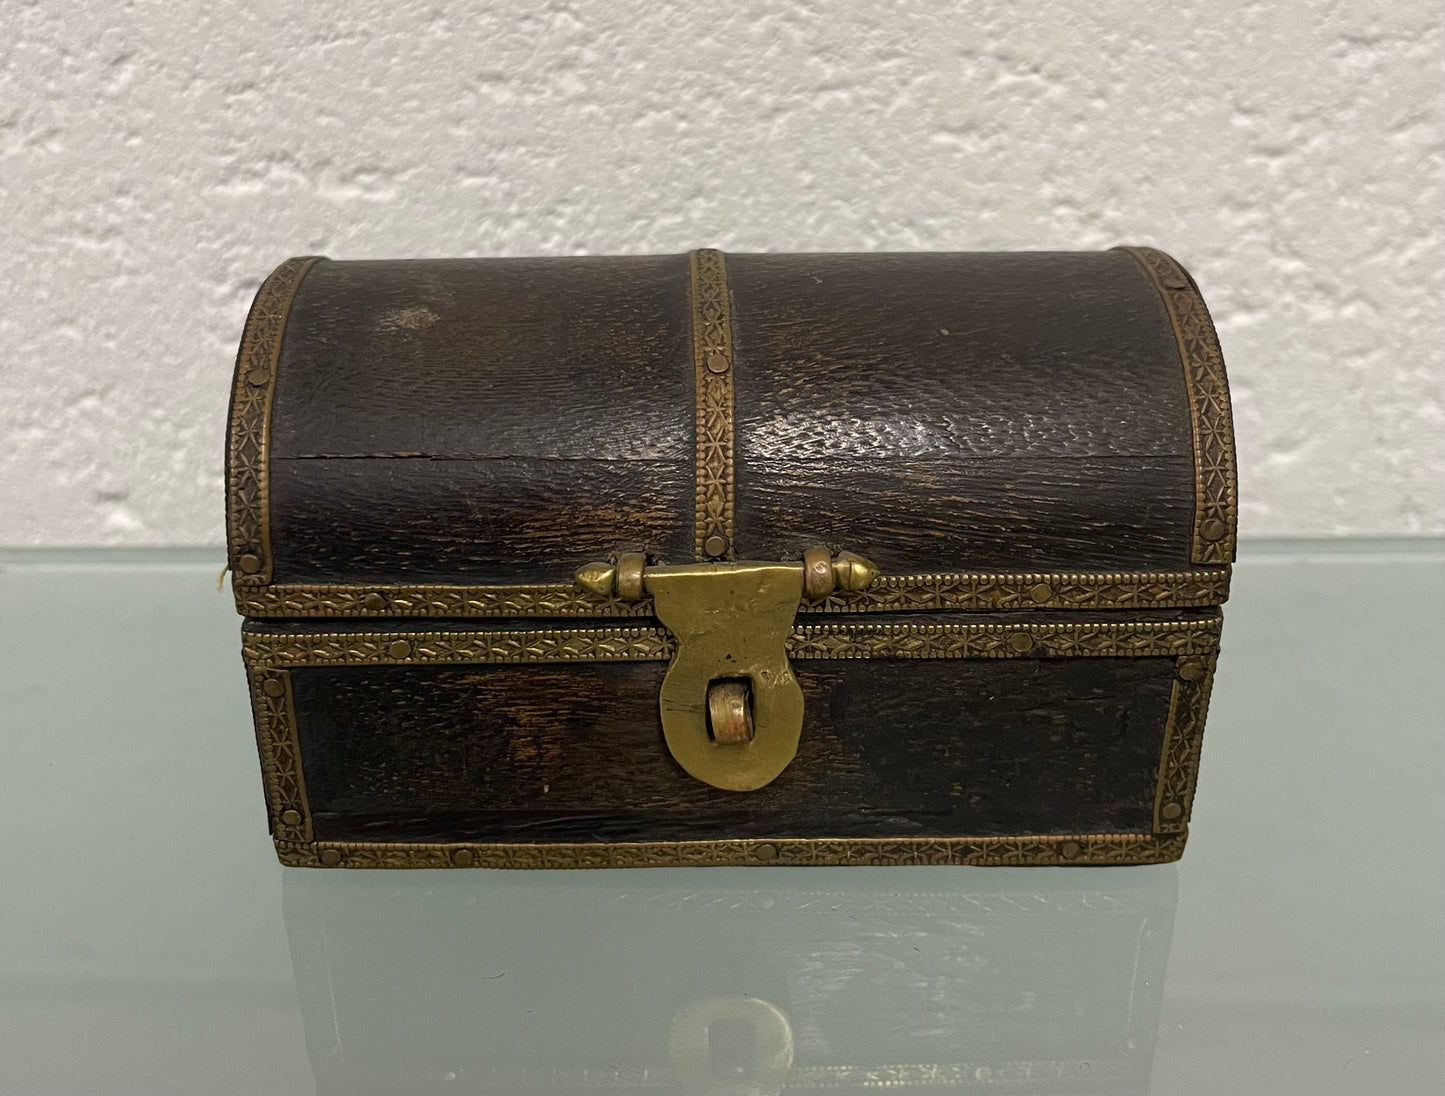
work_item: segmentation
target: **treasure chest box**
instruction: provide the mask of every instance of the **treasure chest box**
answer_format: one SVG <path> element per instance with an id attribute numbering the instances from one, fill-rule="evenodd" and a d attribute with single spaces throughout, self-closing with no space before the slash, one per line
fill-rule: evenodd
<path id="1" fill-rule="evenodd" d="M 228 544 L 273 839 L 285 864 L 354 867 L 553 867 L 747 863 L 1133 863 L 1175 860 L 1184 846 L 1235 541 L 1237 502 L 1229 398 L 1217 338 L 1195 283 L 1172 258 L 1144 247 L 1093 253 L 727 255 L 422 261 L 288 260 L 261 285 L 241 340 L 228 428 Z"/>

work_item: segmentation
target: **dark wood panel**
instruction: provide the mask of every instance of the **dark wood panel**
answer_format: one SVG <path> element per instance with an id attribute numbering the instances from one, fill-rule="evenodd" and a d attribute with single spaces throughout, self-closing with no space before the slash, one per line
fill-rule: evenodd
<path id="1" fill-rule="evenodd" d="M 902 460 L 865 463 L 845 460 L 755 461 L 742 478 L 737 522 L 739 549 L 763 559 L 796 559 L 807 546 L 820 543 L 854 550 L 873 560 L 885 574 L 960 570 L 971 571 L 1178 570 L 1190 566 L 1180 548 L 1188 544 L 1192 514 L 1192 462 L 1187 457 L 1113 458 L 1031 458 L 1026 459 Z"/>
<path id="2" fill-rule="evenodd" d="M 326 262 L 311 270 L 294 301 L 285 337 L 273 411 L 272 450 L 278 456 L 414 453 L 444 457 L 482 456 L 605 459 L 691 458 L 692 357 L 686 256 L 655 257 Z"/>
<path id="3" fill-rule="evenodd" d="M 964 568 L 1169 569 L 1187 565 L 1193 476 L 1187 406 L 1176 344 L 1157 294 L 1132 259 L 1120 253 L 729 256 L 735 350 L 738 552 L 753 557 L 791 556 L 818 540 L 866 552 L 891 572 Z M 691 557 L 684 528 L 692 522 L 692 369 L 686 256 L 660 257 L 319 263 L 302 285 L 288 323 L 273 412 L 271 514 L 276 581 L 528 581 L 564 573 L 589 556 L 638 546 L 675 561 Z"/>
<path id="4" fill-rule="evenodd" d="M 800 755 L 776 782 L 756 793 L 732 794 L 702 785 L 680 771 L 662 742 L 655 697 L 666 665 L 646 663 L 511 666 L 308 668 L 292 672 L 308 791 L 318 838 L 344 840 L 622 841 L 771 836 L 864 836 L 1147 831 L 1172 679 L 1172 659 L 1059 660 L 797 662 L 796 669 L 808 700 Z"/>
<path id="5" fill-rule="evenodd" d="M 578 564 L 616 552 L 649 547 L 676 560 L 692 557 L 692 462 L 621 460 L 438 460 L 418 459 L 276 460 L 271 468 L 272 534 L 277 582 L 446 582 L 460 584 L 567 581 Z"/>
<path id="6" fill-rule="evenodd" d="M 898 571 L 942 567 L 1177 568 L 1188 564 L 1193 475 L 1188 407 L 1177 346 L 1155 290 L 1127 254 L 1102 253 L 736 256 L 727 259 L 733 298 L 737 417 L 738 547 L 743 554 L 765 556 L 819 539 L 856 547 Z"/>
<path id="7" fill-rule="evenodd" d="M 686 257 L 321 263 L 309 274 L 294 304 L 285 337 L 272 418 L 270 511 L 276 582 L 521 582 L 558 579 L 587 559 L 640 546 L 690 559 L 693 500 L 691 341 Z"/>

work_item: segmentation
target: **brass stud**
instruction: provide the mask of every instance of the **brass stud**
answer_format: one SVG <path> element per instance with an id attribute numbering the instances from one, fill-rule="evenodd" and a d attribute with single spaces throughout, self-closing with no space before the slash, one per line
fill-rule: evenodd
<path id="1" fill-rule="evenodd" d="M 708 371 L 715 374 L 722 374 L 728 371 L 729 364 L 725 356 L 717 351 L 707 353 L 705 360 L 705 365 Z"/>
<path id="2" fill-rule="evenodd" d="M 612 598 L 616 573 L 612 566 L 604 562 L 594 562 L 585 565 L 578 570 L 574 577 L 578 586 L 595 596 L 606 598 Z"/>
<path id="3" fill-rule="evenodd" d="M 403 659 L 408 657 L 412 651 L 412 646 L 410 642 L 406 640 L 395 640 L 389 645 L 388 652 L 391 658 L 396 659 Z"/>
<path id="4" fill-rule="evenodd" d="M 280 817 L 283 824 L 293 827 L 301 825 L 302 817 L 299 812 L 293 809 L 288 809 L 283 811 Z"/>
<path id="5" fill-rule="evenodd" d="M 861 592 L 869 588 L 879 577 L 879 568 L 865 557 L 849 551 L 841 551 L 832 563 L 836 587 L 840 590 L 850 592 Z"/>
<path id="6" fill-rule="evenodd" d="M 1161 813 L 1161 817 L 1171 821 L 1179 819 L 1183 813 L 1183 809 L 1180 804 L 1171 802 L 1163 806 Z"/>
<path id="7" fill-rule="evenodd" d="M 1206 670 L 1203 660 L 1195 658 L 1180 659 L 1177 665 L 1177 673 L 1180 678 L 1189 682 L 1197 682 L 1204 677 Z"/>
<path id="8" fill-rule="evenodd" d="M 271 378 L 271 374 L 269 370 L 265 368 L 256 368 L 249 371 L 246 375 L 247 382 L 253 386 L 259 387 L 263 386 L 269 382 Z"/>
<path id="9" fill-rule="evenodd" d="M 753 851 L 756 859 L 764 861 L 771 861 L 777 858 L 778 852 L 777 847 L 771 844 L 765 843 L 755 847 Z"/>
<path id="10" fill-rule="evenodd" d="M 706 538 L 703 546 L 704 554 L 711 558 L 721 558 L 727 554 L 729 547 L 728 539 L 720 534 L 714 534 Z"/>
<path id="11" fill-rule="evenodd" d="M 385 609 L 387 604 L 387 600 L 383 595 L 374 592 L 367 594 L 363 600 L 363 604 L 366 609 L 372 611 L 379 611 Z"/>
<path id="12" fill-rule="evenodd" d="M 1034 645 L 1034 639 L 1026 632 L 1015 632 L 1009 638 L 1008 643 L 1016 652 L 1023 653 L 1030 651 Z"/>
<path id="13" fill-rule="evenodd" d="M 644 578 L 646 556 L 638 551 L 619 555 L 616 566 L 616 590 L 618 598 L 624 601 L 640 601 L 645 597 Z"/>
<path id="14" fill-rule="evenodd" d="M 1068 859 L 1072 859 L 1077 857 L 1081 851 L 1079 843 L 1072 840 L 1064 842 L 1060 848 L 1060 853 L 1063 858 Z"/>
<path id="15" fill-rule="evenodd" d="M 276 678 L 268 678 L 262 685 L 262 690 L 265 695 L 274 698 L 281 698 L 285 693 L 285 687 L 282 681 Z"/>
<path id="16" fill-rule="evenodd" d="M 261 570 L 262 563 L 259 557 L 253 554 L 248 553 L 241 556 L 237 562 L 239 568 L 243 573 L 252 574 L 256 573 Z"/>
<path id="17" fill-rule="evenodd" d="M 1213 542 L 1218 541 L 1225 536 L 1227 529 L 1226 523 L 1217 518 L 1212 517 L 1205 520 L 1200 527 L 1200 534 L 1203 539 Z"/>
<path id="18" fill-rule="evenodd" d="M 833 593 L 835 586 L 835 579 L 831 555 L 827 547 L 815 546 L 803 551 L 804 595 L 808 601 L 820 601 Z"/>
<path id="19" fill-rule="evenodd" d="M 1040 582 L 1031 587 L 1029 594 L 1030 598 L 1036 603 L 1044 603 L 1050 600 L 1053 595 L 1053 590 L 1050 584 L 1046 582 Z"/>
<path id="20" fill-rule="evenodd" d="M 470 849 L 463 848 L 455 851 L 451 856 L 451 860 L 452 864 L 458 867 L 468 867 L 472 865 L 475 859 L 474 854 Z"/>
<path id="21" fill-rule="evenodd" d="M 318 859 L 321 865 L 328 867 L 333 867 L 339 865 L 342 859 L 342 855 L 339 850 L 332 848 L 327 848 L 320 851 L 318 855 Z"/>

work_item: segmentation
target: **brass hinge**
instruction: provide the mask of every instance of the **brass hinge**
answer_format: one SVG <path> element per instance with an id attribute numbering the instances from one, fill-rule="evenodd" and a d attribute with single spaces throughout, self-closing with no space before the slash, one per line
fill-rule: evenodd
<path id="1" fill-rule="evenodd" d="M 846 551 L 834 557 L 824 548 L 810 548 L 799 562 L 743 561 L 650 566 L 642 553 L 626 553 L 614 563 L 589 563 L 576 573 L 577 584 L 592 593 L 635 601 L 651 596 L 656 617 L 674 636 L 678 646 L 660 689 L 659 703 L 665 740 L 674 758 L 691 776 L 714 787 L 745 792 L 766 786 L 784 770 L 796 754 L 802 730 L 804 697 L 788 660 L 785 646 L 801 602 L 822 600 L 837 590 L 860 591 L 871 585 L 880 572 L 868 559 Z"/>

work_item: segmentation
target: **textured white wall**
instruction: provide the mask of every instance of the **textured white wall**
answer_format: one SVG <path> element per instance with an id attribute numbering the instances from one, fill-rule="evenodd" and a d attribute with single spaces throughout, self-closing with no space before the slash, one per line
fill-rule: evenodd
<path id="1" fill-rule="evenodd" d="M 674 251 L 705 244 L 740 250 L 1095 248 L 1126 241 L 1162 245 L 1192 267 L 1219 319 L 1236 400 L 1246 534 L 1392 533 L 1445 531 L 1442 447 L 1442 150 L 1439 4 L 1434 0 L 1267 3 L 1122 0 L 1086 3 L 770 0 L 437 3 L 418 0 L 173 0 L 93 3 L 0 1 L 0 543 L 198 543 L 222 538 L 222 426 L 233 347 L 257 280 L 287 254 L 323 252 L 337 258 Z"/>

